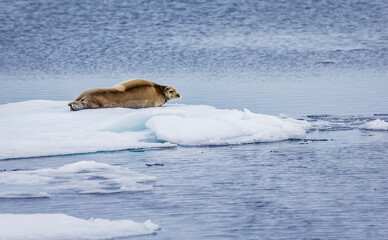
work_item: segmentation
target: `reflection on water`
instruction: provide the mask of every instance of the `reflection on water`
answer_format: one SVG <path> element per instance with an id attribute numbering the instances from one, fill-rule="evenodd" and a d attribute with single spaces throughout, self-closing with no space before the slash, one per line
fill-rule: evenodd
<path id="1" fill-rule="evenodd" d="M 2 50 L 2 71 L 37 71 L 66 73 L 75 71 L 80 72 L 168 72 L 186 69 L 191 71 L 205 70 L 221 72 L 228 68 L 261 70 L 270 69 L 304 70 L 325 67 L 332 65 L 343 67 L 380 68 L 386 66 L 387 60 L 383 58 L 387 51 L 385 37 L 387 33 L 385 13 L 387 7 L 385 2 L 353 1 L 340 2 L 288 1 L 244 1 L 192 1 L 188 2 L 170 1 L 89 1 L 75 2 L 69 1 L 53 2 L 37 1 L 4 1 L 0 10 Z"/>

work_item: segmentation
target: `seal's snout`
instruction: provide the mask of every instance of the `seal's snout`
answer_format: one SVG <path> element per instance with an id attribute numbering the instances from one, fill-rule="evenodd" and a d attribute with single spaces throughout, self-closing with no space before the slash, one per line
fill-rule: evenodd
<path id="1" fill-rule="evenodd" d="M 72 111 L 76 111 L 81 110 L 86 108 L 84 104 L 81 102 L 79 101 L 75 101 L 68 104 L 69 107 L 70 105 L 70 110 Z"/>
<path id="2" fill-rule="evenodd" d="M 74 111 L 73 106 L 72 108 L 72 103 L 69 103 L 68 106 L 70 107 L 70 111 Z"/>

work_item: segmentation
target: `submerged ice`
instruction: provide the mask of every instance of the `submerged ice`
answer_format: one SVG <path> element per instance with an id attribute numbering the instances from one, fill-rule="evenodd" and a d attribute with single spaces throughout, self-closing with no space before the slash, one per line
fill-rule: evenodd
<path id="1" fill-rule="evenodd" d="M 65 165 L 58 168 L 45 168 L 33 170 L 4 171 L 0 173 L 0 198 L 35 198 L 50 197 L 51 194 L 56 194 L 75 193 L 80 194 L 97 193 L 101 194 L 148 190 L 153 186 L 145 184 L 143 182 L 155 180 L 155 178 L 134 172 L 124 167 L 114 166 L 108 164 L 91 161 L 82 161 Z"/>
<path id="2" fill-rule="evenodd" d="M 203 105 L 168 105 L 159 108 L 137 109 L 126 109 L 122 108 L 87 110 L 70 112 L 67 106 L 67 102 L 59 101 L 36 100 L 30 101 L 0 105 L 0 159 L 82 153 L 141 148 L 151 148 L 170 147 L 180 145 L 198 146 L 205 145 L 220 145 L 275 141 L 284 140 L 292 138 L 303 138 L 311 125 L 305 121 L 301 121 L 290 118 L 281 118 L 273 116 L 253 113 L 246 109 L 242 111 L 236 110 L 223 110 Z"/>
<path id="3" fill-rule="evenodd" d="M 37 239 L 72 239 L 108 239 L 126 237 L 138 235 L 152 234 L 160 227 L 148 220 L 143 223 L 140 223 L 129 220 L 116 220 L 98 219 L 100 218 L 86 220 L 63 214 L 0 214 L 0 239 L 28 240 Z"/>

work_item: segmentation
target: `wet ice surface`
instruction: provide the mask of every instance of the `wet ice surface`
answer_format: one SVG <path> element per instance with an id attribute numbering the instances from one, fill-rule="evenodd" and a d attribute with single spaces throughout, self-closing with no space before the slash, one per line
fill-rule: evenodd
<path id="1" fill-rule="evenodd" d="M 144 235 L 141 239 L 387 239 L 388 193 L 387 180 L 388 132 L 382 129 L 388 121 L 387 66 L 387 3 L 383 1 L 210 1 L 171 2 L 161 1 L 82 1 L 36 1 L 2 1 L 0 12 L 0 104 L 40 99 L 44 101 L 68 101 L 89 88 L 108 87 L 132 78 L 142 78 L 174 86 L 183 97 L 178 104 L 212 106 L 218 109 L 236 109 L 243 115 L 245 107 L 253 113 L 292 118 L 310 122 L 311 126 L 305 138 L 278 142 L 210 147 L 190 147 L 179 145 L 173 148 L 143 149 L 0 161 L 0 173 L 16 176 L 21 173 L 42 175 L 42 171 L 52 170 L 59 179 L 49 174 L 50 186 L 58 186 L 67 181 L 75 184 L 72 190 L 55 190 L 37 185 L 13 184 L 1 185 L 0 213 L 20 214 L 25 219 L 33 216 L 28 214 L 62 214 L 86 221 L 92 217 L 111 221 L 132 220 L 142 224 L 148 219 L 162 227 L 155 235 Z M 47 112 L 51 105 L 46 102 L 46 114 L 36 113 L 36 119 L 25 118 L 24 123 L 35 120 L 34 129 L 21 124 L 19 131 L 8 132 L 8 136 L 21 139 L 25 130 L 26 140 L 40 130 L 39 117 L 45 116 L 48 133 L 52 137 L 58 133 L 58 124 L 66 124 L 68 113 Z M 73 132 L 66 128 L 45 151 L 67 151 L 76 147 L 84 149 L 88 142 L 100 143 L 104 133 L 98 139 L 93 122 L 94 139 L 74 141 Z M 117 169 L 155 177 L 154 181 L 136 183 L 148 186 L 147 190 L 117 192 L 119 175 Z M 71 172 L 69 178 L 57 169 L 85 161 L 106 165 L 92 174 Z M 104 127 L 112 123 L 119 136 L 124 125 L 103 114 L 95 114 L 96 124 L 105 117 Z M 79 186 L 95 190 L 97 181 L 116 183 L 96 186 L 116 193 L 82 193 L 73 189 Z M 65 140 L 68 135 L 73 145 L 62 148 L 55 143 Z M 100 179 L 96 176 L 113 169 L 116 175 Z M 13 122 L 0 114 L 3 130 Z M 12 153 L 21 153 L 28 148 L 16 145 Z M 117 137 L 107 145 L 122 144 Z M 12 142 L 0 137 L 3 147 Z M 172 121 L 184 127 L 187 122 Z M 165 132 L 155 131 L 160 136 L 166 136 Z M 137 143 L 141 136 L 131 138 Z M 148 125 L 155 130 L 161 127 Z M 12 114 L 11 108 L 4 114 Z M 120 113 L 118 109 L 109 112 Z"/>
<path id="2" fill-rule="evenodd" d="M 0 239 L 28 240 L 51 239 L 55 239 L 62 240 L 66 239 L 70 240 L 79 239 L 108 239 L 132 236 L 142 235 L 154 233 L 154 231 L 158 229 L 158 226 L 150 221 L 149 220 L 143 223 L 139 223 L 128 220 L 115 221 L 111 221 L 104 219 L 93 219 L 86 220 L 73 217 L 63 214 L 0 214 L 0 224 L 2 227 L 0 231 Z"/>
<path id="3" fill-rule="evenodd" d="M 152 186 L 138 183 L 154 180 L 156 178 L 136 173 L 125 168 L 92 161 L 81 161 L 70 164 L 55 169 L 49 168 L 30 170 L 30 169 L 7 171 L 0 172 L 0 184 L 1 188 L 0 193 L 0 198 L 10 198 L 13 196 L 16 198 L 33 198 L 31 197 L 43 198 L 51 196 L 45 192 L 52 194 L 74 193 L 83 194 L 103 194 L 150 190 Z M 7 192 L 7 189 L 15 189 L 13 188 L 23 189 L 23 185 L 25 189 L 18 192 Z"/>

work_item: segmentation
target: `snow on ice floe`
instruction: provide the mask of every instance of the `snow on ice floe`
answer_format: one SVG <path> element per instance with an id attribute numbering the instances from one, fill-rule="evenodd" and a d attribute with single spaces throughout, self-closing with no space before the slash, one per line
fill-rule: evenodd
<path id="1" fill-rule="evenodd" d="M 223 110 L 203 105 L 168 105 L 159 108 L 137 109 L 128 109 L 120 108 L 85 110 L 74 112 L 70 112 L 66 102 L 60 101 L 36 100 L 30 101 L 0 105 L 0 159 L 43 156 L 129 149 L 172 147 L 179 145 L 193 146 L 210 145 L 221 145 L 276 141 L 294 138 L 303 138 L 310 126 L 309 122 L 292 119 L 253 113 L 246 109 L 242 111 L 234 110 Z"/>
<path id="2" fill-rule="evenodd" d="M 368 122 L 360 126 L 361 129 L 369 130 L 373 130 L 380 131 L 378 130 L 387 131 L 388 129 L 388 122 L 387 122 L 383 120 L 378 119 L 370 122 Z"/>
<path id="3" fill-rule="evenodd" d="M 0 198 L 46 198 L 53 194 L 75 193 L 82 194 L 89 194 L 96 193 L 103 194 L 136 191 L 141 191 L 151 189 L 151 185 L 144 184 L 144 182 L 155 180 L 155 177 L 148 176 L 131 171 L 125 167 L 113 166 L 108 164 L 91 161 L 81 161 L 56 168 L 47 168 L 32 170 L 4 171 L 0 173 Z"/>
<path id="4" fill-rule="evenodd" d="M 82 239 L 108 239 L 133 236 L 139 235 L 152 234 L 160 227 L 148 220 L 143 223 L 140 223 L 129 220 L 111 220 L 95 218 L 87 220 L 63 214 L 0 214 L 0 239 L 28 240 L 37 239 L 59 239 L 63 240 L 67 239 L 71 240 Z"/>

